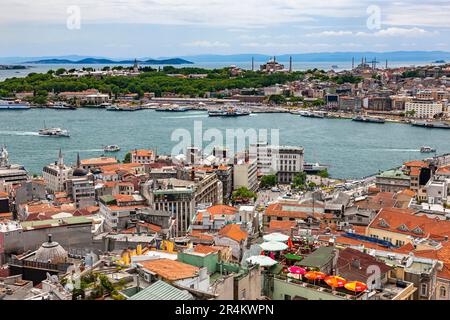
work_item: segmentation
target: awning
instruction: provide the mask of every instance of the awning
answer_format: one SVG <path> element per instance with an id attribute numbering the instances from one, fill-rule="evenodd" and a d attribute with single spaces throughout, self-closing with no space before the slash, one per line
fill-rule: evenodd
<path id="1" fill-rule="evenodd" d="M 294 254 L 288 253 L 284 255 L 285 258 L 289 260 L 301 261 L 303 258 L 300 256 Z"/>

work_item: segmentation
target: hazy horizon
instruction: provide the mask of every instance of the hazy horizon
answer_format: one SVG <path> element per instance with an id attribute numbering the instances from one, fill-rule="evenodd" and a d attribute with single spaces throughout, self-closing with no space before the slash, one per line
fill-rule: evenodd
<path id="1" fill-rule="evenodd" d="M 305 0 L 217 0 L 213 2 L 204 0 L 193 0 L 188 3 L 178 0 L 44 0 L 31 2 L 23 0 L 3 0 L 0 15 L 0 37 L 6 45 L 0 53 L 1 57 L 22 57 L 79 55 L 115 58 L 132 57 L 169 57 L 205 54 L 244 54 L 254 52 L 261 54 L 274 55 L 294 53 L 310 53 L 364 51 L 380 52 L 399 51 L 450 51 L 450 2 L 442 0 L 423 1 L 409 0 L 394 2 L 383 0 L 320 0 L 312 2 Z"/>

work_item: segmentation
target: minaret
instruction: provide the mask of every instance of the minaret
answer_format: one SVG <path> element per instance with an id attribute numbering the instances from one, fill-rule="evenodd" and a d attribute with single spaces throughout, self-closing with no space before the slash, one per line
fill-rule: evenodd
<path id="1" fill-rule="evenodd" d="M 352 57 L 352 71 L 354 69 L 354 65 L 355 59 L 356 58 Z"/>
<path id="2" fill-rule="evenodd" d="M 8 152 L 5 145 L 1 148 L 0 153 L 0 167 L 7 167 L 9 164 L 9 157 Z"/>
<path id="3" fill-rule="evenodd" d="M 81 164 L 79 152 L 77 154 L 76 166 L 77 168 L 81 168 Z"/>
<path id="4" fill-rule="evenodd" d="M 293 69 L 292 66 L 293 62 L 292 57 L 293 56 L 290 56 L 289 65 L 289 71 L 291 74 Z"/>
<path id="5" fill-rule="evenodd" d="M 388 60 L 386 58 L 386 63 L 385 68 L 388 69 Z"/>
<path id="6" fill-rule="evenodd" d="M 254 57 L 252 57 L 252 63 L 251 66 L 252 64 L 251 70 L 254 71 Z"/>
<path id="7" fill-rule="evenodd" d="M 60 147 L 59 151 L 58 160 L 58 166 L 61 168 L 65 167 L 64 166 L 64 161 L 62 151 Z"/>
<path id="8" fill-rule="evenodd" d="M 139 70 L 137 60 L 135 57 L 133 69 L 134 72 L 138 72 Z"/>

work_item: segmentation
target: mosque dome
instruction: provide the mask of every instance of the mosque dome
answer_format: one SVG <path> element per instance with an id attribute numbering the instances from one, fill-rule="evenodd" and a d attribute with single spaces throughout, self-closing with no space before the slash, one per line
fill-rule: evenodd
<path id="1" fill-rule="evenodd" d="M 73 173 L 72 174 L 73 176 L 78 177 L 86 176 L 88 174 L 87 170 L 84 169 L 79 167 L 79 168 L 74 169 Z"/>
<path id="2" fill-rule="evenodd" d="M 66 262 L 68 255 L 67 251 L 61 246 L 58 242 L 52 241 L 52 236 L 50 233 L 48 236 L 48 241 L 42 244 L 40 248 L 36 252 L 35 257 L 35 261 L 40 262 L 57 264 Z"/>

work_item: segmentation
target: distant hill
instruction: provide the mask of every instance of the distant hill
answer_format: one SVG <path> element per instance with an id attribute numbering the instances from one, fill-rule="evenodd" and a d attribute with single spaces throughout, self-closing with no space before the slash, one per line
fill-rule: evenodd
<path id="1" fill-rule="evenodd" d="M 351 61 L 354 57 L 356 62 L 360 61 L 363 58 L 367 58 L 367 60 L 371 60 L 375 58 L 379 61 L 390 60 L 388 61 L 407 62 L 433 62 L 439 60 L 450 60 L 450 52 L 438 51 L 393 51 L 391 52 L 334 52 L 312 53 L 297 53 L 277 55 L 276 57 L 277 61 L 284 62 L 288 62 L 291 55 L 295 63 L 296 62 L 338 62 Z M 197 63 L 220 62 L 231 62 L 229 63 L 250 62 L 253 56 L 256 62 L 264 62 L 274 57 L 273 56 L 257 54 L 244 54 L 222 55 L 212 55 L 194 55 L 180 57 Z"/>
<path id="2" fill-rule="evenodd" d="M 24 63 L 37 64 L 133 64 L 136 60 L 122 60 L 118 61 L 105 58 L 86 58 L 79 60 L 61 59 L 55 58 L 50 59 L 46 59 L 30 61 Z M 193 62 L 184 59 L 178 58 L 169 58 L 167 59 L 151 59 L 140 61 L 142 60 L 137 60 L 138 63 L 144 65 L 172 65 L 189 64 L 193 64 Z"/>

